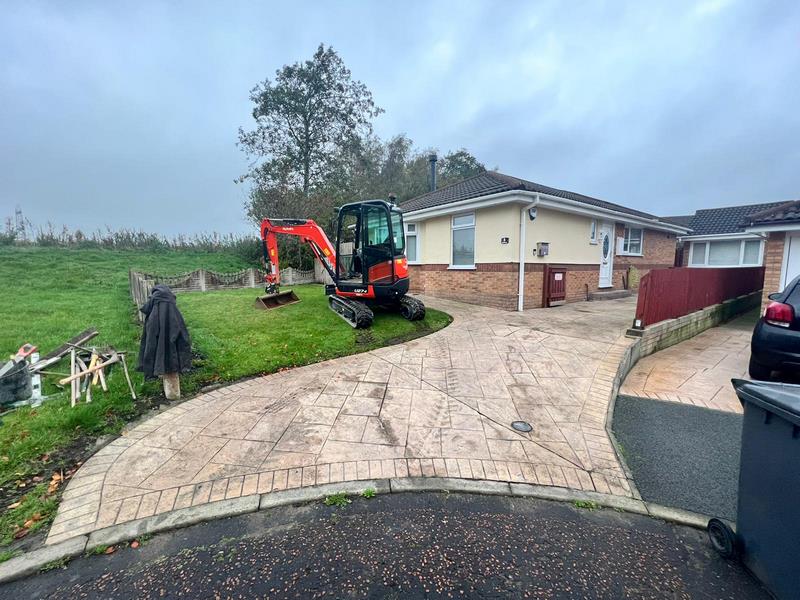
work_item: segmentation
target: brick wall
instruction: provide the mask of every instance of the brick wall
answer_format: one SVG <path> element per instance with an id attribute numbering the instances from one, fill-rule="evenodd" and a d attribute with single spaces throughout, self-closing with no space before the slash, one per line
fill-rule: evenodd
<path id="1" fill-rule="evenodd" d="M 517 265 L 513 263 L 487 263 L 477 264 L 475 270 L 448 269 L 446 265 L 409 265 L 410 289 L 415 292 L 423 293 L 436 297 L 456 300 L 472 304 L 477 304 L 507 310 L 515 310 L 517 306 L 518 276 Z"/>
<path id="2" fill-rule="evenodd" d="M 762 309 L 768 301 L 768 295 L 781 290 L 781 285 L 780 278 L 782 267 L 784 252 L 785 232 L 771 232 L 766 240 L 764 252 L 764 261 L 765 273 L 762 300 Z"/>
<path id="3" fill-rule="evenodd" d="M 409 265 L 410 287 L 412 292 L 508 310 L 515 310 L 517 306 L 518 280 L 518 263 L 478 263 L 475 270 L 450 270 L 446 264 Z M 644 257 L 614 256 L 613 286 L 618 289 L 624 288 L 623 279 L 628 277 L 628 270 L 631 265 L 637 268 L 641 277 L 652 268 L 672 267 L 674 263 L 675 235 L 645 229 L 644 238 Z M 597 291 L 599 282 L 599 264 L 549 264 L 554 268 L 566 268 L 566 302 L 585 301 L 587 292 Z M 528 263 L 525 267 L 524 302 L 525 308 L 542 307 L 544 263 Z M 621 236 L 624 230 L 623 226 L 617 225 L 617 235 Z"/>

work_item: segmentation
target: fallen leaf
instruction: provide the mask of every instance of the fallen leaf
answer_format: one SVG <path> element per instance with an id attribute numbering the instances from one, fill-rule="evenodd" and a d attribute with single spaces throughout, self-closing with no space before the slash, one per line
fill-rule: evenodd
<path id="1" fill-rule="evenodd" d="M 39 483 L 39 482 L 43 481 L 44 478 L 41 476 L 34 476 L 32 479 L 33 482 Z"/>
<path id="2" fill-rule="evenodd" d="M 134 549 L 138 548 L 140 544 L 139 543 L 137 540 L 135 540 L 130 543 L 130 547 Z"/>
<path id="3" fill-rule="evenodd" d="M 21 501 L 17 501 L 8 506 L 8 510 L 12 510 L 20 506 L 21 505 Z"/>
<path id="4" fill-rule="evenodd" d="M 24 528 L 22 528 L 18 530 L 13 535 L 14 539 L 20 539 L 26 536 L 29 532 L 29 530 Z"/>
<path id="5" fill-rule="evenodd" d="M 27 529 L 31 527 L 35 522 L 33 519 L 28 519 L 30 520 L 25 521 L 23 525 L 23 527 Z"/>
<path id="6" fill-rule="evenodd" d="M 57 472 L 55 472 L 54 474 L 53 472 L 52 479 L 54 481 L 60 481 L 62 478 L 61 474 Z"/>
<path id="7" fill-rule="evenodd" d="M 109 546 L 104 552 L 104 554 L 111 554 L 115 552 L 116 550 L 115 546 Z"/>

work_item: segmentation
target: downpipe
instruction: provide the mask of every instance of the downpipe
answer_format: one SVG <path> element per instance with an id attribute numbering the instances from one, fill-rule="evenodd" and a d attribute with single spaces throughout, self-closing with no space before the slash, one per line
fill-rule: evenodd
<path id="1" fill-rule="evenodd" d="M 522 208 L 520 212 L 519 254 L 518 294 L 517 311 L 524 311 L 524 288 L 526 248 L 526 224 L 528 216 L 528 212 L 531 208 L 535 208 L 540 202 L 539 194 L 536 194 L 535 200 Z"/>

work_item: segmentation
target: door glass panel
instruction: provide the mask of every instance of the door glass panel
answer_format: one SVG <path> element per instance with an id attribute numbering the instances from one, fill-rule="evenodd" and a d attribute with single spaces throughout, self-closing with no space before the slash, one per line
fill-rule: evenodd
<path id="1" fill-rule="evenodd" d="M 394 245 L 394 255 L 402 255 L 405 250 L 405 239 L 403 227 L 403 221 L 401 213 L 392 210 L 391 216 L 392 234 Z"/>
<path id="2" fill-rule="evenodd" d="M 606 259 L 608 258 L 610 250 L 610 239 L 607 233 L 603 234 L 602 246 L 603 258 Z"/>
<path id="3" fill-rule="evenodd" d="M 345 209 L 339 217 L 339 228 L 337 243 L 337 273 L 342 280 L 362 280 L 362 273 L 361 260 L 359 255 L 360 247 L 360 209 L 357 207 L 349 209 Z"/>
<path id="4" fill-rule="evenodd" d="M 388 210 L 382 206 L 372 206 L 368 205 L 364 207 L 365 231 L 365 239 L 362 251 L 363 268 L 367 271 L 367 279 L 370 283 L 391 280 L 393 271 L 392 262 L 393 255 L 392 251 L 393 243 L 390 231 Z"/>

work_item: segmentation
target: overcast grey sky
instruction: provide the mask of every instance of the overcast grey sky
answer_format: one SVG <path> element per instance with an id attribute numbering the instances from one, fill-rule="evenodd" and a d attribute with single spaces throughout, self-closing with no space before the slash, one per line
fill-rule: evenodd
<path id="1" fill-rule="evenodd" d="M 351 2 L 34 2 L 5 0 L 0 6 L 0 218 L 11 214 L 18 203 L 34 223 L 52 222 L 90 230 L 107 225 L 168 233 L 251 231 L 241 209 L 247 189 L 233 182 L 247 167 L 236 142 L 238 126 L 251 126 L 249 90 L 283 64 L 309 58 L 320 42 L 333 45 L 386 112 L 375 121 L 376 132 L 384 138 L 404 131 L 421 147 L 467 148 L 486 164 L 510 174 L 660 214 L 687 213 L 697 208 L 800 198 L 800 1 L 704 0 L 689 2 Z"/>

